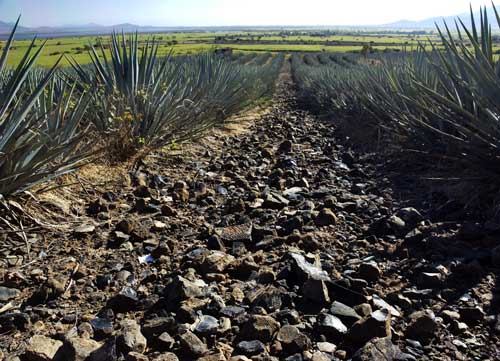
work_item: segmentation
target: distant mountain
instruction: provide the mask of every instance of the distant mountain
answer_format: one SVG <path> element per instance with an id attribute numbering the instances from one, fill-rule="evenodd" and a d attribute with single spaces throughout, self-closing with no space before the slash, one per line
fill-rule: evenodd
<path id="1" fill-rule="evenodd" d="M 455 28 L 455 20 L 460 18 L 464 24 L 468 27 L 472 25 L 470 13 L 464 13 L 455 16 L 441 17 L 434 17 L 418 21 L 403 20 L 387 24 L 381 25 L 381 27 L 393 29 L 411 29 L 415 30 L 420 29 L 435 29 L 437 23 L 439 26 L 443 25 L 443 20 L 453 31 Z M 488 15 L 488 19 L 493 29 L 499 29 L 498 25 L 493 8 L 487 8 Z M 474 13 L 476 21 L 476 25 L 479 26 L 480 13 L 478 12 Z"/>
<path id="2" fill-rule="evenodd" d="M 69 24 L 61 26 L 63 28 L 70 29 L 79 28 L 77 29 L 84 28 L 98 28 L 102 26 L 102 25 L 95 23 L 89 23 L 87 24 L 76 24 L 78 25 L 73 24 Z"/>
<path id="3" fill-rule="evenodd" d="M 73 25 L 54 27 L 44 27 L 28 28 L 24 28 L 24 32 L 37 33 L 41 34 L 46 33 L 62 33 L 79 31 L 90 32 L 92 33 L 97 32 L 105 32 L 114 30 L 135 31 L 141 31 L 145 28 L 151 28 L 128 23 L 118 24 L 111 26 L 105 26 L 97 24 L 89 23 L 91 24 L 77 25 Z M 18 32 L 21 33 L 21 31 Z"/>
<path id="4" fill-rule="evenodd" d="M 121 32 L 121 31 L 129 33 L 137 31 L 141 33 L 171 31 L 186 29 L 181 27 L 167 27 L 141 26 L 129 23 L 125 23 L 107 26 L 91 23 L 90 24 L 76 25 L 72 25 L 53 27 L 46 26 L 29 28 L 30 27 L 18 27 L 16 34 L 16 38 L 19 39 L 28 38 L 36 35 L 40 37 L 57 37 L 68 36 L 91 35 L 102 35 L 108 34 L 114 31 Z M 0 22 L 0 40 L 6 38 L 12 30 L 14 23 Z"/>
<path id="5" fill-rule="evenodd" d="M 10 23 L 0 21 L 0 34 L 5 34 L 3 33 L 9 34 L 12 30 L 13 26 L 14 28 L 15 23 Z M 18 26 L 18 31 L 24 31 L 29 30 L 29 28 Z"/>
<path id="6" fill-rule="evenodd" d="M 222 26 L 200 27 L 193 26 L 187 27 L 140 26 L 135 24 L 125 23 L 108 26 L 92 23 L 87 24 L 58 26 L 56 27 L 25 27 L 19 26 L 16 35 L 16 39 L 25 39 L 30 38 L 36 35 L 43 38 L 70 36 L 97 35 L 107 35 L 114 31 L 120 32 L 123 31 L 128 33 L 136 31 L 142 33 L 181 31 L 227 31 L 225 30 L 243 31 L 262 28 L 271 29 L 282 29 L 286 27 L 282 26 Z M 455 19 L 460 18 L 468 28 L 471 26 L 470 13 L 465 13 L 454 16 L 442 17 L 434 17 L 418 21 L 403 20 L 387 24 L 368 26 L 358 25 L 351 28 L 378 28 L 396 30 L 424 30 L 435 29 L 435 24 L 442 25 L 444 20 L 453 31 L 455 28 Z M 7 38 L 15 23 L 0 21 L 0 40 Z M 499 29 L 494 13 L 493 8 L 488 8 L 488 14 L 490 23 L 495 30 Z M 475 15 L 477 24 L 479 22 L 480 14 L 476 11 Z M 327 28 L 333 27 L 321 26 Z"/>

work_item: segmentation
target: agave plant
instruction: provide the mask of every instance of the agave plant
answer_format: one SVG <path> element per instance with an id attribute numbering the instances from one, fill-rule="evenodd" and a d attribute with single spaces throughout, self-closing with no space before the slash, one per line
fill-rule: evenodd
<path id="1" fill-rule="evenodd" d="M 260 54 L 250 61 L 248 65 L 257 66 L 262 66 L 266 64 L 272 57 L 272 54 L 268 52 L 262 54 Z"/>
<path id="2" fill-rule="evenodd" d="M 140 45 L 137 34 L 127 37 L 114 33 L 111 38 L 109 55 L 102 43 L 99 50 L 91 49 L 92 66 L 90 70 L 73 62 L 73 71 L 79 81 L 87 87 L 96 87 L 95 95 L 96 109 L 93 119 L 99 130 L 106 134 L 112 149 L 134 150 L 122 156 L 127 157 L 140 150 L 148 150 L 193 138 L 272 90 L 272 85 L 279 71 L 275 61 L 259 66 L 242 66 L 216 54 L 204 54 L 188 57 L 158 57 L 158 45 L 153 38 Z"/>
<path id="3" fill-rule="evenodd" d="M 35 77 L 31 71 L 44 46 L 40 46 L 36 52 L 34 46 L 35 40 L 31 43 L 20 63 L 12 70 L 6 68 L 6 62 L 18 23 L 18 19 L 4 49 L 0 58 L 0 72 L 2 81 L 0 91 L 0 194 L 6 196 L 22 191 L 60 175 L 75 170 L 89 156 L 88 151 L 83 152 L 81 148 L 85 130 L 80 124 L 90 98 L 86 93 L 74 98 L 72 91 L 66 92 L 54 102 L 54 88 L 47 89 L 47 85 L 53 81 L 58 62 L 48 71 L 40 75 L 35 82 Z"/>
<path id="4" fill-rule="evenodd" d="M 421 44 L 418 50 L 393 57 L 381 56 L 376 65 L 360 64 L 344 68 L 338 64 L 321 67 L 306 67 L 298 61 L 294 61 L 294 75 L 300 85 L 301 94 L 320 111 L 342 111 L 354 116 L 349 118 L 351 123 L 358 122 L 356 127 L 385 140 L 387 145 L 384 149 L 411 156 L 412 161 L 419 160 L 428 170 L 431 178 L 447 179 L 469 189 L 458 196 L 474 197 L 476 201 L 464 200 L 469 205 L 487 204 L 496 205 L 500 199 L 500 188 L 497 181 L 500 171 L 500 64 L 494 55 L 491 27 L 486 8 L 481 8 L 479 22 L 471 9 L 471 28 L 458 19 L 453 33 L 445 23 L 443 27 L 437 26 L 440 38 L 439 43 Z M 493 4 L 496 20 L 500 26 L 500 16 Z"/>

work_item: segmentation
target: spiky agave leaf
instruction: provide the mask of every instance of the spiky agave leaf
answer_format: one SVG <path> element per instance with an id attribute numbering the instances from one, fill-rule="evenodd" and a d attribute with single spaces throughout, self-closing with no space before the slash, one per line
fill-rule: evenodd
<path id="1" fill-rule="evenodd" d="M 54 78 L 59 61 L 49 71 L 35 74 L 31 73 L 34 65 L 43 48 L 43 44 L 38 50 L 34 52 L 34 40 L 15 69 L 6 71 L 5 65 L 16 27 L 14 27 L 7 45 L 4 49 L 0 62 L 0 73 L 3 74 L 0 92 L 0 194 L 5 196 L 16 193 L 75 169 L 88 155 L 88 149 L 84 153 L 80 148 L 86 127 L 80 127 L 80 122 L 87 107 L 90 96 L 83 94 L 75 99 L 72 94 L 61 95 L 59 101 L 44 93 L 47 86 Z M 76 100 L 76 106 L 69 107 L 70 98 Z M 41 98 L 49 96 L 42 102 Z"/>
<path id="2" fill-rule="evenodd" d="M 482 188 L 475 183 L 488 184 L 488 189 L 496 189 L 497 195 L 488 194 L 484 200 L 492 205 L 492 200 L 500 197 L 500 190 L 496 181 L 500 173 L 500 65 L 493 55 L 493 44 L 491 27 L 486 9 L 482 7 L 479 22 L 475 18 L 471 8 L 471 28 L 467 27 L 459 18 L 456 23 L 457 31 L 454 35 L 447 26 L 437 28 L 441 44 L 430 43 L 430 51 L 422 45 L 418 53 L 405 53 L 394 62 L 389 55 L 380 59 L 376 66 L 360 65 L 348 69 L 337 64 L 325 67 L 308 67 L 294 60 L 294 74 L 308 100 L 323 110 L 334 109 L 346 112 L 354 111 L 359 122 L 358 129 L 363 127 L 368 132 L 370 128 L 382 129 L 391 149 L 425 156 L 427 164 L 432 164 L 431 172 L 439 172 L 454 179 L 461 179 L 472 187 L 476 193 Z M 500 25 L 500 17 L 497 10 L 493 5 L 497 21 Z"/>
<path id="3" fill-rule="evenodd" d="M 127 139 L 122 140 L 138 148 L 158 148 L 170 143 L 191 139 L 270 91 L 283 61 L 282 57 L 259 66 L 243 66 L 216 54 L 204 54 L 193 56 L 174 57 L 168 56 L 161 59 L 158 55 L 158 46 L 154 38 L 147 40 L 140 52 L 137 34 L 132 35 L 126 40 L 125 34 L 120 36 L 115 33 L 111 36 L 109 56 L 104 50 L 104 46 L 100 43 L 100 52 L 93 47 L 89 53 L 92 59 L 93 77 L 82 67 L 74 63 L 74 72 L 81 82 L 87 82 L 87 86 L 98 86 L 94 92 L 99 105 L 98 110 L 93 118 L 99 129 L 110 135 L 113 143 L 115 134 L 127 134 Z"/>

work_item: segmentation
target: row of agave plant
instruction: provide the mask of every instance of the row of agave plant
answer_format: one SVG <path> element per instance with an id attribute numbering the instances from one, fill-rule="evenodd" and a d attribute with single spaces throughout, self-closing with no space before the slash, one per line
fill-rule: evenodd
<path id="1" fill-rule="evenodd" d="M 490 210 L 498 211 L 500 198 L 500 101 L 500 62 L 495 58 L 491 26 L 485 7 L 477 24 L 471 8 L 471 27 L 467 26 L 458 18 L 453 32 L 445 23 L 443 28 L 437 27 L 440 35 L 440 43 L 421 44 L 420 50 L 395 57 L 382 57 L 375 62 L 361 62 L 357 65 L 346 67 L 336 65 L 319 67 L 306 66 L 296 58 L 292 60 L 295 78 L 305 99 L 322 112 L 335 112 L 342 114 L 355 141 L 368 142 L 372 141 L 378 149 L 391 153 L 406 162 L 411 159 L 412 169 L 423 169 L 425 173 L 424 179 L 438 182 L 448 190 L 455 189 L 455 196 L 466 196 L 461 199 L 469 207 L 487 205 Z M 497 22 L 500 26 L 499 14 L 493 4 Z"/>
<path id="2" fill-rule="evenodd" d="M 195 138 L 209 128 L 220 124 L 231 115 L 271 93 L 284 58 L 276 57 L 264 66 L 243 66 L 216 54 L 203 54 L 187 57 L 158 57 L 158 44 L 153 39 L 140 47 L 137 34 L 129 36 L 112 34 L 109 53 L 101 46 L 90 50 L 91 64 L 82 66 L 73 61 L 71 67 L 61 68 L 58 61 L 50 71 L 36 67 L 36 60 L 43 50 L 33 42 L 15 68 L 6 67 L 7 59 L 17 26 L 17 22 L 0 56 L 0 197 L 12 195 L 63 174 L 72 172 L 105 151 L 116 160 L 145 154 L 153 150 Z"/>

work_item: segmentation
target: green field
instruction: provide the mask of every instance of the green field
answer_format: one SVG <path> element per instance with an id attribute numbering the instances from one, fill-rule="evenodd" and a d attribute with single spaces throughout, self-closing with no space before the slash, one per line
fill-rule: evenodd
<path id="1" fill-rule="evenodd" d="M 68 58 L 71 58 L 81 64 L 85 64 L 90 62 L 90 58 L 88 54 L 88 48 L 89 44 L 97 44 L 97 37 L 69 37 L 67 38 L 61 38 L 36 41 L 36 46 L 40 46 L 45 43 L 45 47 L 41 56 L 38 61 L 38 65 L 46 67 L 50 67 L 63 55 Z M 159 52 L 166 55 L 172 51 L 176 54 L 193 54 L 208 51 L 215 47 L 211 43 L 214 35 L 202 37 L 201 35 L 197 37 L 189 34 L 179 34 L 174 37 L 160 34 L 156 36 L 160 44 Z M 29 40 L 20 40 L 14 42 L 13 46 L 8 59 L 8 63 L 12 65 L 18 63 L 31 43 Z M 108 43 L 108 37 L 101 37 L 104 44 Z M 149 36 L 141 35 L 142 44 Z M 67 59 L 63 59 L 61 65 L 68 65 Z M 170 45 L 173 40 L 178 41 L 177 45 Z M 0 46 L 4 46 L 3 42 Z"/>
<path id="2" fill-rule="evenodd" d="M 143 34 L 139 36 L 140 44 L 144 44 L 146 39 L 153 37 L 158 41 L 160 55 L 166 55 L 170 53 L 181 55 L 212 51 L 217 48 L 230 48 L 238 52 L 349 52 L 358 51 L 366 44 L 377 50 L 392 49 L 400 50 L 405 47 L 415 47 L 419 41 L 426 41 L 428 37 L 435 40 L 435 35 L 418 36 L 413 34 L 376 34 L 366 33 L 326 35 L 319 36 L 311 31 L 291 32 L 287 35 L 277 31 L 254 31 L 252 32 L 197 32 L 150 34 Z M 40 39 L 36 40 L 36 46 L 40 46 L 46 41 L 45 47 L 37 64 L 44 67 L 50 67 L 63 55 L 61 66 L 69 65 L 68 57 L 83 65 L 90 62 L 88 52 L 90 44 L 96 45 L 100 40 L 104 44 L 109 43 L 109 36 L 82 36 L 78 37 L 57 38 L 44 40 Z M 8 61 L 10 65 L 17 64 L 30 44 L 31 40 L 20 40 L 14 42 Z M 0 46 L 4 46 L 5 42 L 0 42 Z"/>
<path id="3" fill-rule="evenodd" d="M 332 34 L 325 30 L 324 35 L 316 30 L 288 31 L 267 31 L 263 30 L 247 32 L 178 32 L 155 34 L 139 34 L 139 42 L 142 46 L 148 38 L 154 37 L 159 44 L 159 55 L 166 55 L 170 53 L 178 55 L 194 54 L 213 51 L 218 48 L 230 48 L 237 52 L 331 52 L 335 53 L 358 52 L 366 45 L 370 45 L 372 49 L 380 51 L 388 50 L 395 51 L 416 48 L 419 43 L 426 42 L 429 49 L 429 41 L 435 42 L 439 39 L 435 33 L 421 34 L 395 32 L 394 34 L 386 33 L 380 34 L 367 32 L 343 33 Z M 45 67 L 50 67 L 62 56 L 61 66 L 69 65 L 69 59 L 73 59 L 80 64 L 85 64 L 91 62 L 88 53 L 91 44 L 95 45 L 101 42 L 106 45 L 109 41 L 109 36 L 81 36 L 77 37 L 56 38 L 44 40 L 40 39 L 36 41 L 36 46 L 40 46 L 46 41 L 45 47 L 38 61 L 38 65 Z M 14 42 L 8 61 L 11 66 L 19 62 L 31 42 L 30 40 L 20 40 Z M 495 45 L 495 50 L 500 49 L 500 45 Z M 4 46 L 5 42 L 0 42 L 0 47 Z"/>

